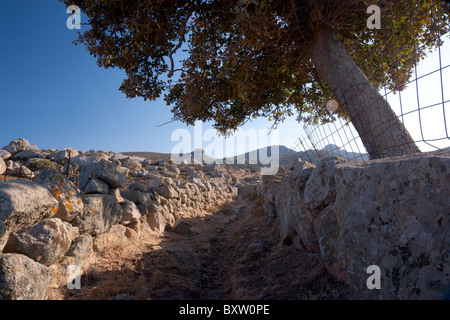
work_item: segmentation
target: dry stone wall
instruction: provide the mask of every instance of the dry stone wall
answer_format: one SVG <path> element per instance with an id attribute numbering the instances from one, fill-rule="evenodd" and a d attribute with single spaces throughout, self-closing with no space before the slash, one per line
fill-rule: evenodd
<path id="1" fill-rule="evenodd" d="M 50 286 L 66 285 L 68 266 L 78 266 L 82 272 L 88 268 L 94 251 L 104 243 L 120 242 L 139 239 L 143 232 L 158 233 L 170 230 L 180 233 L 189 232 L 189 223 L 182 218 L 187 215 L 194 216 L 204 211 L 218 209 L 221 205 L 237 196 L 239 187 L 229 184 L 236 181 L 225 177 L 222 167 L 194 165 L 174 166 L 167 160 L 153 162 L 143 159 L 126 157 L 119 154 L 100 152 L 81 153 L 71 148 L 60 150 L 40 150 L 23 139 L 17 139 L 2 149 L 0 167 L 4 171 L 17 167 L 25 167 L 37 159 L 44 160 L 54 169 L 46 167 L 31 172 L 32 181 L 22 180 L 0 182 L 0 299 L 46 299 Z M 78 167 L 78 186 L 62 173 Z M 130 182 L 131 178 L 152 179 L 151 183 Z M 71 164 L 66 163 L 69 153 L 73 158 Z M 3 157 L 9 161 L 7 167 Z"/>
<path id="2" fill-rule="evenodd" d="M 299 238 L 305 248 L 320 255 L 330 273 L 338 279 L 348 282 L 351 286 L 354 299 L 442 299 L 450 296 L 450 267 L 449 258 L 450 230 L 449 226 L 450 206 L 450 151 L 446 150 L 364 162 L 348 162 L 338 157 L 325 159 L 317 166 L 299 161 L 285 174 L 265 178 L 260 192 L 264 198 L 264 205 L 268 222 L 279 219 L 281 242 L 290 243 Z M 373 265 L 380 269 L 381 289 L 368 289 L 367 282 L 372 273 L 368 267 Z"/>

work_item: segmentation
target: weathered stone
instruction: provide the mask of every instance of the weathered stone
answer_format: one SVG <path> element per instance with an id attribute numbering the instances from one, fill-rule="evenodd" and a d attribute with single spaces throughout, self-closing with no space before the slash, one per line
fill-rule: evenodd
<path id="1" fill-rule="evenodd" d="M 34 261 L 25 255 L 12 253 L 6 254 L 0 253 L 0 300 L 46 300 L 48 296 L 48 292 L 50 280 L 50 273 L 48 267 Z"/>
<path id="2" fill-rule="evenodd" d="M 5 161 L 4 162 L 3 158 L 0 157 L 0 175 L 1 175 L 6 171 L 7 167 Z"/>
<path id="3" fill-rule="evenodd" d="M 45 188 L 39 184 L 30 181 L 22 180 L 5 182 L 0 183 L 0 221 L 3 221 L 8 231 L 13 232 L 29 226 L 34 225 L 46 218 L 53 216 L 58 212 L 58 202 L 52 194 Z"/>
<path id="4" fill-rule="evenodd" d="M 4 160 L 6 160 L 11 157 L 11 153 L 5 150 L 1 149 L 0 150 L 0 158 Z"/>
<path id="5" fill-rule="evenodd" d="M 165 185 L 163 186 L 162 186 L 155 188 L 155 191 L 160 195 L 167 199 L 170 199 L 175 198 L 179 196 L 178 192 L 172 187 L 170 186 Z"/>
<path id="6" fill-rule="evenodd" d="M 137 159 L 129 158 L 121 165 L 126 168 L 127 168 L 131 171 L 139 171 L 143 168 L 142 167 L 141 163 Z"/>
<path id="7" fill-rule="evenodd" d="M 172 178 L 166 177 L 160 177 L 156 182 L 157 186 L 170 186 L 174 183 L 173 182 Z"/>
<path id="8" fill-rule="evenodd" d="M 148 186 L 142 183 L 136 182 L 135 182 L 131 184 L 128 189 L 130 191 L 137 191 L 144 192 L 144 193 L 148 192 Z"/>
<path id="9" fill-rule="evenodd" d="M 103 160 L 104 161 L 108 161 L 109 159 L 108 155 L 102 152 L 87 152 L 89 153 L 81 154 L 72 158 L 71 159 L 71 163 L 79 165 L 82 168 L 89 165 L 97 163 Z"/>
<path id="10" fill-rule="evenodd" d="M 122 215 L 122 210 L 120 205 L 114 197 L 107 195 L 90 195 L 82 196 L 84 205 L 84 210 L 71 221 L 72 225 L 77 226 L 80 230 L 81 233 L 88 233 L 92 235 L 98 235 L 107 231 L 115 224 L 119 221 Z"/>
<path id="11" fill-rule="evenodd" d="M 20 168 L 19 174 L 22 178 L 23 177 L 30 179 L 33 179 L 35 176 L 33 172 L 28 168 L 27 167 L 22 165 Z"/>
<path id="12" fill-rule="evenodd" d="M 450 276 L 449 250 L 450 244 L 449 224 L 450 210 L 450 151 L 442 151 L 362 162 L 349 162 L 336 165 L 335 174 L 337 195 L 334 207 L 335 225 L 334 235 L 326 242 L 330 244 L 335 238 L 334 247 L 324 258 L 333 261 L 344 271 L 353 290 L 354 297 L 360 299 L 442 299 L 449 290 Z M 382 290 L 367 290 L 366 283 L 368 277 L 367 268 L 372 265 L 377 265 L 381 269 Z M 323 234 L 330 231 L 317 228 L 318 232 Z"/>
<path id="13" fill-rule="evenodd" d="M 88 183 L 84 189 L 84 193 L 87 194 L 108 194 L 109 189 L 108 185 L 104 182 L 94 177 L 95 178 L 90 179 L 89 183 Z"/>
<path id="14" fill-rule="evenodd" d="M 70 156 L 71 163 L 73 158 L 75 158 L 79 156 L 79 151 L 75 149 L 71 148 L 65 148 L 65 149 L 52 153 L 47 156 L 47 158 L 56 162 L 61 163 L 65 160 L 68 160 Z M 78 162 L 76 161 L 76 159 L 74 163 Z"/>
<path id="15" fill-rule="evenodd" d="M 30 144 L 27 140 L 20 138 L 10 142 L 8 146 L 3 147 L 2 149 L 7 151 L 11 153 L 13 155 L 16 153 L 21 151 L 30 149 Z"/>
<path id="16" fill-rule="evenodd" d="M 282 175 L 276 177 L 266 178 L 263 189 L 265 201 L 264 206 L 266 214 L 266 220 L 270 223 L 278 216 L 280 224 L 280 240 L 284 242 L 288 242 L 292 243 L 292 239 L 288 239 L 298 234 L 304 245 L 310 252 L 319 252 L 319 245 L 313 227 L 314 215 L 307 207 L 303 196 L 305 185 L 313 171 L 314 166 L 307 162 L 297 162 L 293 171 L 289 174 L 284 176 Z M 290 233 L 292 229 L 295 230 L 295 234 Z"/>
<path id="17" fill-rule="evenodd" d="M 158 232 L 162 232 L 165 230 L 166 222 L 161 211 L 159 211 L 152 213 L 148 213 L 146 216 L 148 225 L 150 226 L 151 230 Z"/>
<path id="18" fill-rule="evenodd" d="M 344 281 L 348 279 L 346 271 L 345 260 L 343 265 L 342 261 L 338 261 L 337 245 L 339 229 L 338 231 L 337 220 L 334 211 L 334 204 L 322 210 L 314 221 L 314 228 L 318 241 L 322 258 L 329 273 L 339 280 Z"/>
<path id="19" fill-rule="evenodd" d="M 126 199 L 131 201 L 138 205 L 139 204 L 145 204 L 155 199 L 153 195 L 151 193 L 136 191 L 128 191 L 126 197 L 125 196 Z"/>
<path id="20" fill-rule="evenodd" d="M 104 248 L 108 247 L 108 249 L 111 245 L 127 243 L 125 242 L 129 239 L 126 236 L 126 232 L 127 228 L 124 226 L 119 224 L 115 224 L 106 232 L 94 237 L 94 242 L 93 246 L 94 250 L 98 252 L 103 250 Z"/>
<path id="21" fill-rule="evenodd" d="M 170 171 L 176 174 L 177 175 L 181 174 L 180 173 L 180 168 L 179 170 L 178 166 L 172 165 L 173 166 L 169 166 L 168 169 Z"/>
<path id="22" fill-rule="evenodd" d="M 109 187 L 114 188 L 124 188 L 126 184 L 128 173 L 128 169 L 121 167 L 109 162 L 102 160 L 102 161 L 88 165 L 82 168 L 79 175 L 79 186 L 81 190 L 85 190 L 84 189 L 92 178 L 97 178 L 107 183 Z"/>
<path id="23" fill-rule="evenodd" d="M 190 232 L 190 229 L 192 225 L 189 222 L 182 218 L 178 218 L 175 222 L 171 229 L 172 232 L 183 234 L 186 234 Z"/>
<path id="24" fill-rule="evenodd" d="M 334 171 L 335 166 L 338 164 L 347 161 L 343 158 L 339 157 L 331 157 L 323 160 L 312 173 L 306 184 L 304 194 L 304 198 L 308 208 L 320 210 L 333 202 L 336 196 L 336 187 Z"/>
<path id="25" fill-rule="evenodd" d="M 29 150 L 25 150 L 15 153 L 12 157 L 12 158 L 16 159 L 20 159 L 39 158 L 44 158 L 45 156 L 45 155 L 42 151 L 38 150 L 30 149 Z"/>
<path id="26" fill-rule="evenodd" d="M 135 203 L 127 200 L 121 205 L 122 211 L 122 216 L 118 223 L 120 223 L 124 225 L 127 225 L 138 220 L 141 216 L 141 214 Z"/>
<path id="27" fill-rule="evenodd" d="M 59 218 L 64 221 L 70 221 L 77 215 L 82 212 L 84 207 L 81 196 L 77 187 L 61 173 L 45 168 L 39 174 L 34 181 L 36 183 L 48 189 L 59 202 L 58 211 L 54 217 Z"/>
<path id="28" fill-rule="evenodd" d="M 4 253 L 18 253 L 23 254 L 40 263 L 47 265 L 49 265 L 57 261 L 65 255 L 71 244 L 73 237 L 72 226 L 66 222 L 61 221 L 59 218 L 50 218 L 52 219 L 47 219 L 34 226 L 25 228 L 19 231 L 11 233 L 7 242 L 3 250 Z"/>
<path id="29" fill-rule="evenodd" d="M 93 255 L 93 239 L 91 235 L 85 233 L 75 238 L 65 256 L 68 258 L 70 264 L 78 265 L 86 268 L 89 264 Z"/>
<path id="30" fill-rule="evenodd" d="M 121 190 L 117 188 L 110 188 L 107 194 L 114 197 L 119 204 L 122 204 L 126 202 L 126 199 L 123 198 L 121 194 Z"/>

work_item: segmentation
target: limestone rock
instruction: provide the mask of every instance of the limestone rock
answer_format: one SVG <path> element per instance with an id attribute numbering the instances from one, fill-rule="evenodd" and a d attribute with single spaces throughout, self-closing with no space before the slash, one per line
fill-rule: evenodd
<path id="1" fill-rule="evenodd" d="M 28 149 L 29 150 L 25 150 L 15 153 L 12 157 L 12 158 L 16 159 L 20 159 L 39 158 L 44 158 L 45 156 L 45 154 L 41 151 L 40 150 Z"/>
<path id="2" fill-rule="evenodd" d="M 165 185 L 155 188 L 155 191 L 160 195 L 167 199 L 170 199 L 175 198 L 179 196 L 178 192 L 172 187 L 170 186 Z"/>
<path id="3" fill-rule="evenodd" d="M 78 265 L 84 267 L 88 266 L 93 255 L 93 239 L 91 235 L 85 233 L 75 238 L 72 242 L 72 244 L 66 254 L 70 264 Z"/>
<path id="4" fill-rule="evenodd" d="M 8 241 L 3 250 L 4 253 L 21 253 L 42 264 L 49 265 L 57 261 L 64 256 L 72 243 L 73 233 L 71 225 L 66 222 L 61 221 L 59 218 L 50 218 L 52 219 L 47 219 L 34 226 L 25 228 L 19 231 L 11 233 Z"/>
<path id="5" fill-rule="evenodd" d="M 335 238 L 334 247 L 328 254 L 347 275 L 349 284 L 353 287 L 354 298 L 362 299 L 442 299 L 449 290 L 450 272 L 449 252 L 450 248 L 450 196 L 450 151 L 440 151 L 362 162 L 351 162 L 338 164 L 335 168 L 336 187 L 337 193 L 334 211 L 336 229 L 328 244 Z M 368 290 L 365 284 L 369 274 L 365 272 L 370 265 L 378 265 L 381 271 L 382 290 Z M 322 233 L 330 232 L 325 229 L 317 232 Z"/>
<path id="6" fill-rule="evenodd" d="M 47 159 L 49 159 L 56 162 L 61 163 L 66 159 L 69 159 L 70 156 L 71 163 L 72 162 L 74 158 L 79 159 L 78 155 L 80 155 L 78 150 L 71 148 L 65 148 L 65 149 L 52 153 L 47 156 Z M 78 162 L 75 159 L 74 163 Z"/>
<path id="7" fill-rule="evenodd" d="M 141 215 L 141 214 L 135 203 L 127 200 L 121 205 L 122 211 L 122 215 L 119 221 L 119 223 L 124 224 L 122 225 L 127 225 L 136 221 L 140 219 Z"/>
<path id="8" fill-rule="evenodd" d="M 109 189 L 108 185 L 104 182 L 94 177 L 95 178 L 90 179 L 89 183 L 88 183 L 84 189 L 84 193 L 87 194 L 108 194 Z"/>
<path id="9" fill-rule="evenodd" d="M 3 147 L 2 149 L 7 151 L 11 153 L 13 155 L 18 152 L 30 149 L 31 145 L 30 144 L 27 140 L 20 138 L 10 142 L 8 146 Z"/>
<path id="10" fill-rule="evenodd" d="M 6 171 L 7 167 L 5 161 L 4 162 L 3 158 L 0 157 L 0 175 L 1 175 Z"/>
<path id="11" fill-rule="evenodd" d="M 117 188 L 110 188 L 107 194 L 115 198 L 118 203 L 121 204 L 125 203 L 126 201 L 127 200 L 123 198 L 121 192 L 121 190 Z"/>
<path id="12" fill-rule="evenodd" d="M 128 173 L 128 169 L 121 167 L 109 162 L 102 160 L 102 161 L 88 165 L 82 168 L 79 175 L 79 186 L 81 190 L 84 190 L 87 185 L 92 178 L 97 178 L 105 182 L 109 187 L 114 188 L 124 188 L 127 180 Z"/>
<path id="13" fill-rule="evenodd" d="M 136 159 L 132 158 L 128 158 L 122 165 L 123 167 L 127 168 L 131 171 L 140 171 L 142 168 L 142 166 L 141 162 Z"/>
<path id="14" fill-rule="evenodd" d="M 105 247 L 109 247 L 112 245 L 118 244 L 125 243 L 128 239 L 126 235 L 127 228 L 124 226 L 119 224 L 115 224 L 106 232 L 94 237 L 94 242 L 93 247 L 94 251 L 102 251 Z"/>
<path id="15" fill-rule="evenodd" d="M 11 253 L 7 254 L 0 253 L 0 300 L 45 300 L 47 299 L 50 280 L 50 272 L 48 268 L 24 255 Z"/>
<path id="16" fill-rule="evenodd" d="M 84 207 L 80 193 L 77 187 L 61 173 L 45 168 L 39 174 L 34 181 L 35 182 L 48 189 L 59 202 L 58 211 L 54 217 L 59 218 L 64 221 L 70 221 L 77 215 L 82 212 Z"/>
<path id="17" fill-rule="evenodd" d="M 333 202 L 336 196 L 336 187 L 334 171 L 335 166 L 338 164 L 347 161 L 343 158 L 339 157 L 330 157 L 322 161 L 312 173 L 306 184 L 304 194 L 305 201 L 309 209 L 321 209 Z"/>
<path id="18" fill-rule="evenodd" d="M 152 230 L 160 233 L 164 231 L 165 230 L 166 222 L 162 213 L 162 211 L 157 211 L 153 213 L 148 213 L 146 216 L 147 222 L 151 229 Z"/>
<path id="19" fill-rule="evenodd" d="M 173 226 L 172 225 L 171 231 L 176 233 L 185 234 L 189 233 L 192 225 L 184 219 L 180 218 L 178 218 Z"/>
<path id="20" fill-rule="evenodd" d="M 34 225 L 46 218 L 49 218 L 57 213 L 59 204 L 55 197 L 44 187 L 34 182 L 23 180 L 18 180 L 0 183 L 0 219 L 4 224 L 9 232 L 16 231 L 26 227 Z"/>
<path id="21" fill-rule="evenodd" d="M 114 197 L 107 195 L 90 195 L 82 196 L 84 205 L 84 210 L 71 221 L 71 224 L 79 228 L 81 233 L 88 233 L 92 235 L 98 235 L 107 231 L 115 224 L 119 221 L 122 215 L 122 209 L 117 201 Z"/>
<path id="22" fill-rule="evenodd" d="M 79 165 L 82 168 L 89 165 L 97 163 L 101 161 L 108 161 L 109 157 L 105 153 L 101 152 L 89 152 L 87 153 L 78 155 L 78 156 L 71 158 L 71 163 Z"/>
<path id="23" fill-rule="evenodd" d="M 11 153 L 5 150 L 1 149 L 0 150 L 0 158 L 4 160 L 6 160 L 11 157 Z"/>

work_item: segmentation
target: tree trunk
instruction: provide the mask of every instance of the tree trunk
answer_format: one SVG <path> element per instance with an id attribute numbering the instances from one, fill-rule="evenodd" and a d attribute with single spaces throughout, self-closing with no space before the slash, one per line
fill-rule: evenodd
<path id="1" fill-rule="evenodd" d="M 338 39 L 333 30 L 324 28 L 316 31 L 314 39 L 308 48 L 307 52 L 319 75 L 333 90 L 340 105 L 348 115 L 359 135 L 371 159 L 402 155 L 420 152 L 407 130 L 399 120 L 387 102 L 358 67 Z"/>

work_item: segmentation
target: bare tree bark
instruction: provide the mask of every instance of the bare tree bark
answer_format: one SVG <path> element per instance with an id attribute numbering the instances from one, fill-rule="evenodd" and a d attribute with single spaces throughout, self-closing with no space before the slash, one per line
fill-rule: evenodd
<path id="1" fill-rule="evenodd" d="M 420 152 L 409 133 L 397 117 L 387 102 L 355 63 L 338 39 L 334 31 L 326 28 L 316 30 L 314 39 L 307 49 L 307 53 L 321 78 L 332 88 L 341 106 L 348 115 L 359 135 L 371 159 L 375 159 L 408 154 Z"/>

